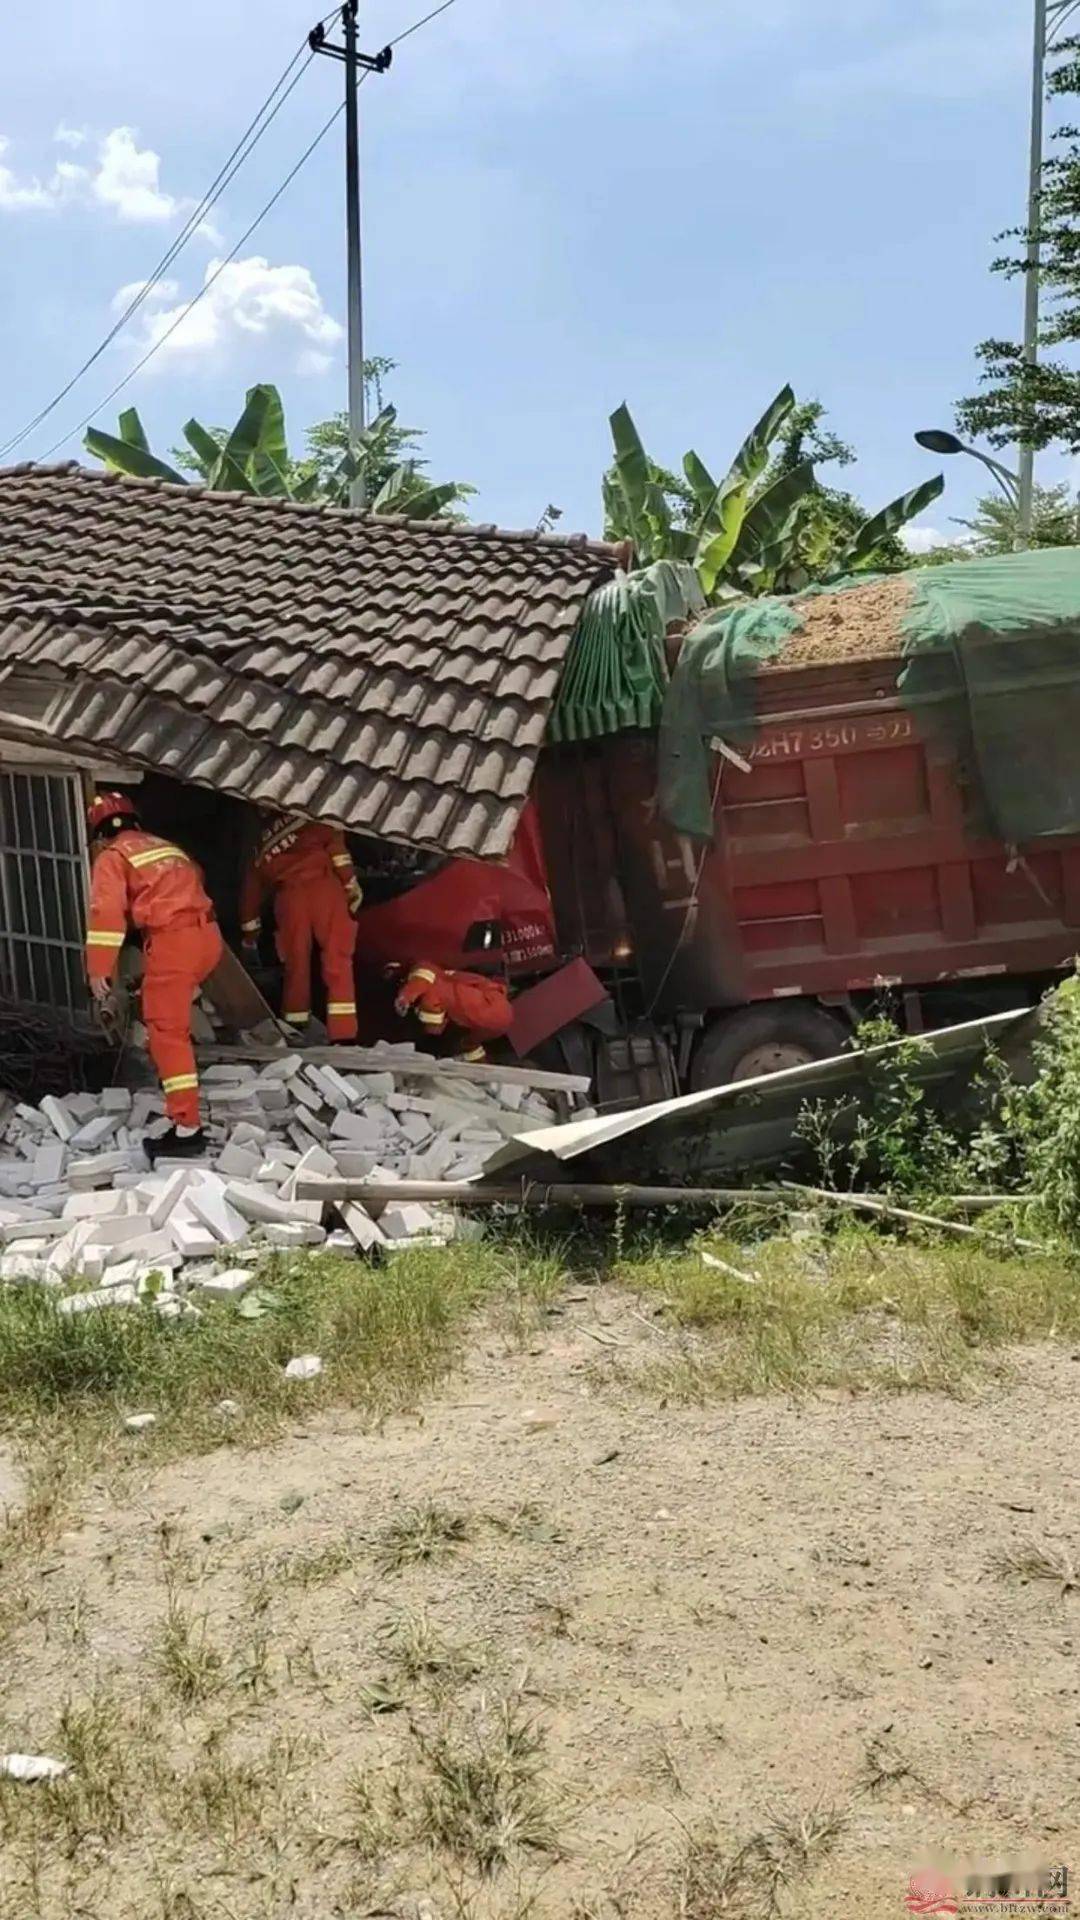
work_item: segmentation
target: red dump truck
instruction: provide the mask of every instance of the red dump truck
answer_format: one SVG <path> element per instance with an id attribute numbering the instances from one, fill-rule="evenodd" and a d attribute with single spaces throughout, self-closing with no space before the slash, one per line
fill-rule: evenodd
<path id="1" fill-rule="evenodd" d="M 1015 847 L 972 833 L 968 768 L 916 702 L 897 695 L 900 658 L 894 656 L 821 660 L 763 670 L 756 682 L 757 722 L 751 738 L 713 758 L 715 842 L 706 848 L 670 833 L 658 815 L 656 736 L 642 731 L 548 751 L 541 764 L 537 794 L 561 950 L 581 953 L 610 987 L 617 1016 L 605 1038 L 573 1030 L 563 1038 L 563 1057 L 581 1067 L 593 1048 L 601 1099 L 654 1098 L 785 1067 L 836 1052 L 859 1017 L 889 989 L 892 1008 L 910 1031 L 1032 1003 L 1080 948 L 1080 837 L 1043 838 Z"/>

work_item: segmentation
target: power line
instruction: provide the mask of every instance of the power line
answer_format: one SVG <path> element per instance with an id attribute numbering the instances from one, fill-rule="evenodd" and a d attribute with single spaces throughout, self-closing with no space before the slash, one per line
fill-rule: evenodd
<path id="1" fill-rule="evenodd" d="M 93 352 L 49 403 L 27 424 L 0 447 L 0 459 L 4 458 L 44 421 L 97 361 L 160 282 L 198 226 L 218 200 L 263 136 L 303 75 L 313 56 L 311 52 L 282 94 L 282 88 L 305 51 L 303 44 L 296 52 L 210 186 L 149 277 Z"/>
<path id="2" fill-rule="evenodd" d="M 40 462 L 46 461 L 73 436 L 83 431 L 141 370 L 173 334 L 210 290 L 225 269 L 279 200 L 315 150 L 344 111 L 345 103 L 341 102 L 328 119 L 271 197 L 205 283 L 185 306 L 166 330 L 78 425 L 69 430 L 40 456 Z"/>
<path id="3" fill-rule="evenodd" d="M 443 4 L 437 7 L 389 42 L 390 46 L 396 46 L 453 6 L 457 0 L 443 0 Z"/>
<path id="4" fill-rule="evenodd" d="M 50 446 L 38 459 L 39 464 L 46 461 L 72 438 L 85 430 L 96 417 L 130 382 L 146 365 L 183 323 L 194 309 L 210 290 L 222 273 L 280 199 L 310 157 L 345 110 L 344 100 L 332 113 L 274 193 L 204 284 L 193 296 L 166 330 L 78 425 L 69 430 Z M 84 367 L 31 425 L 0 451 L 0 457 L 13 445 L 17 443 L 50 413 L 87 369 L 98 358 L 154 284 L 152 280 L 142 291 L 140 296 L 117 323 Z M 442 4 L 404 30 L 390 45 L 397 45 L 456 4 L 456 0 L 444 0 Z M 301 77 L 314 55 L 309 53 L 308 58 L 275 108 L 252 142 L 253 147 Z M 296 53 L 248 130 L 255 126 L 271 100 L 279 90 L 304 50 L 300 48 Z M 182 238 L 165 258 L 165 263 L 156 270 L 155 279 L 158 279 L 184 243 Z M 239 148 L 247 138 L 245 134 L 217 179 L 221 181 Z M 201 202 L 201 210 L 196 210 L 189 223 L 189 229 L 202 217 L 205 208 Z M 336 7 L 322 21 L 323 26 L 337 16 L 340 9 Z M 250 146 L 237 163 L 236 171 L 251 150 Z M 368 76 L 365 71 L 359 77 L 357 84 L 361 85 Z M 221 186 L 227 185 L 229 180 L 224 180 Z"/>

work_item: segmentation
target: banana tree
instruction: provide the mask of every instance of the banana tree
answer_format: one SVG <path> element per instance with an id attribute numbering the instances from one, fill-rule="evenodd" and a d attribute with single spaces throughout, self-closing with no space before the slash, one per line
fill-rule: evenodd
<path id="1" fill-rule="evenodd" d="M 182 429 L 188 450 L 186 463 L 208 489 L 347 505 L 351 480 L 371 473 L 380 475 L 380 484 L 369 501 L 369 511 L 421 519 L 439 516 L 456 506 L 475 490 L 460 482 L 432 484 L 413 460 L 388 461 L 388 452 L 400 442 L 396 411 L 392 406 L 383 407 L 353 450 L 347 450 L 328 472 L 312 461 L 296 461 L 289 455 L 282 402 L 276 386 L 261 384 L 248 389 L 245 407 L 230 432 L 211 431 L 192 417 Z M 121 414 L 117 436 L 92 427 L 85 436 L 86 449 L 112 470 L 140 477 L 154 477 L 186 485 L 185 472 L 153 455 L 137 411 L 132 407 Z"/>
<path id="2" fill-rule="evenodd" d="M 641 566 L 665 559 L 692 564 L 705 597 L 712 604 L 731 597 L 797 589 L 811 579 L 836 578 L 880 564 L 882 543 L 935 499 L 944 487 L 941 475 L 903 495 L 861 525 L 840 552 L 823 546 L 813 577 L 805 568 L 806 552 L 798 552 L 796 536 L 821 493 L 810 459 L 767 478 L 773 446 L 797 407 L 792 388 L 785 384 L 747 436 L 722 480 L 717 481 L 694 450 L 687 451 L 683 461 L 685 484 L 676 482 L 649 458 L 625 404 L 610 417 L 615 459 L 603 482 L 606 537 L 632 541 Z"/>

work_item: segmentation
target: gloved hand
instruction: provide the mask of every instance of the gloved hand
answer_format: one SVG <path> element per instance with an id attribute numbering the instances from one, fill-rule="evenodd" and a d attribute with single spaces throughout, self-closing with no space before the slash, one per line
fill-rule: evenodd
<path id="1" fill-rule="evenodd" d="M 355 917 L 361 908 L 363 900 L 363 892 L 359 881 L 354 877 L 346 885 L 346 897 L 350 913 Z"/>
<path id="2" fill-rule="evenodd" d="M 97 977 L 89 979 L 90 991 L 95 1002 L 100 1005 L 109 1000 L 113 990 L 111 981 L 107 978 Z"/>

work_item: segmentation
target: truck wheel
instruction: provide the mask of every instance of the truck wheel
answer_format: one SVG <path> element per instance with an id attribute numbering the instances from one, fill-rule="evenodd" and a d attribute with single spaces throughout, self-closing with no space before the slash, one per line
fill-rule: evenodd
<path id="1" fill-rule="evenodd" d="M 744 1008 L 718 1018 L 706 1032 L 691 1062 L 690 1084 L 692 1092 L 715 1087 L 827 1058 L 840 1052 L 851 1030 L 838 1018 L 818 1006 L 802 1003 L 788 1005 L 773 1003 Z"/>

